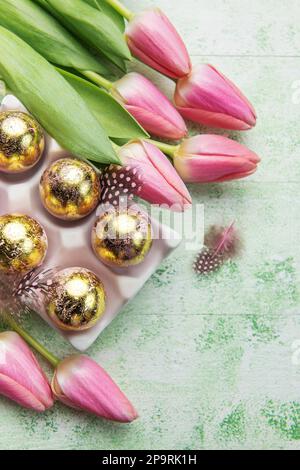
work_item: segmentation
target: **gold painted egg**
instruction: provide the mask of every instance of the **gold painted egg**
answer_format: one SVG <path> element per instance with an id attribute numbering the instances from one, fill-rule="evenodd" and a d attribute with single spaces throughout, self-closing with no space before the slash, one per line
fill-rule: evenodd
<path id="1" fill-rule="evenodd" d="M 97 323 L 104 313 L 106 304 L 106 296 L 104 287 L 101 281 L 95 274 L 88 270 L 81 268 L 68 268 L 57 273 L 52 280 L 48 289 L 45 302 L 45 310 L 54 323 L 61 329 L 75 331 L 89 329 Z"/>
<path id="2" fill-rule="evenodd" d="M 21 173 L 30 169 L 39 161 L 43 153 L 45 142 L 43 131 L 37 121 L 31 116 L 25 113 L 17 111 L 0 112 L 0 172 L 11 173 Z"/>
<path id="3" fill-rule="evenodd" d="M 124 209 L 109 210 L 100 215 L 94 226 L 92 233 L 92 245 L 95 253 L 98 258 L 107 265 L 121 268 L 141 264 L 152 247 L 152 228 L 148 216 L 135 205 L 132 208 Z"/>
<path id="4" fill-rule="evenodd" d="M 26 215 L 18 214 L 9 214 L 0 216 L 0 272 L 7 274 L 25 274 L 41 265 L 45 258 L 48 246 L 47 237 L 43 227 L 34 219 Z"/>
<path id="5" fill-rule="evenodd" d="M 40 196 L 45 208 L 55 217 L 65 220 L 78 220 L 88 215 L 95 209 L 99 202 L 101 192 L 99 176 L 95 170 L 87 163 L 81 160 L 73 158 L 63 158 L 52 163 L 49 168 L 44 171 L 40 183 Z"/>

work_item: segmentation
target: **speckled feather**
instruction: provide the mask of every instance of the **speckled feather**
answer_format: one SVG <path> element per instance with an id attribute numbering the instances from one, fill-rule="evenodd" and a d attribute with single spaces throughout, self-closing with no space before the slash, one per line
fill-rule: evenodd
<path id="1" fill-rule="evenodd" d="M 38 299 L 38 293 L 47 294 L 52 284 L 53 277 L 58 270 L 58 268 L 56 267 L 45 270 L 41 269 L 34 270 L 25 275 L 23 278 L 16 283 L 13 291 L 13 295 L 17 298 L 24 300 L 28 300 L 32 301 Z"/>
<path id="2" fill-rule="evenodd" d="M 194 265 L 195 272 L 200 275 L 206 275 L 219 270 L 223 263 L 237 255 L 240 251 L 241 243 L 233 222 L 229 227 L 225 228 L 225 227 L 212 226 L 207 233 L 205 237 L 205 244 L 204 246 L 196 258 Z"/>
<path id="3" fill-rule="evenodd" d="M 14 277 L 3 275 L 0 276 L 0 312 L 1 316 L 7 319 L 7 315 L 11 315 L 15 318 L 20 318 L 32 310 L 27 306 L 39 300 L 39 293 L 46 294 L 51 286 L 53 276 L 57 269 L 54 268 L 45 270 L 39 269 L 34 270 L 21 277 Z"/>
<path id="4" fill-rule="evenodd" d="M 102 187 L 101 200 L 102 204 L 110 204 L 117 207 L 119 204 L 123 204 L 126 200 L 132 200 L 135 195 L 138 196 L 142 189 L 142 176 L 137 169 L 129 166 L 124 168 L 116 165 L 111 165 L 103 171 L 101 178 L 101 189 Z"/>

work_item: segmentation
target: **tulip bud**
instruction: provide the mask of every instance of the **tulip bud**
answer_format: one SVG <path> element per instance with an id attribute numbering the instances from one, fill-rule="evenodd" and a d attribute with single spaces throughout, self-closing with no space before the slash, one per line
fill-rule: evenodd
<path id="1" fill-rule="evenodd" d="M 86 356 L 80 355 L 76 355 L 63 360 L 58 366 L 55 372 L 52 383 L 52 389 L 56 398 L 68 406 L 86 411 L 101 417 L 111 420 L 126 423 L 131 422 L 138 417 L 137 413 L 130 402 L 111 378 L 95 361 Z"/>
<path id="2" fill-rule="evenodd" d="M 129 73 L 113 84 L 112 93 L 117 100 L 121 102 L 140 124 L 151 134 L 167 139 L 180 140 L 187 134 L 187 129 L 184 120 L 172 104 L 154 84 L 142 75 L 137 73 Z"/>
<path id="3" fill-rule="evenodd" d="M 209 126 L 235 130 L 247 130 L 256 125 L 256 114 L 252 105 L 236 86 L 232 82 L 210 65 L 202 64 L 193 68 L 190 75 L 178 81 L 174 98 L 175 103 L 178 109 L 184 118 Z"/>
<path id="4" fill-rule="evenodd" d="M 203 183 L 219 182 L 247 177 L 256 171 L 260 158 L 251 150 L 235 141 L 225 137 L 214 135 L 201 135 L 188 139 L 181 144 L 174 157 L 174 164 L 177 171 L 184 181 L 190 183 L 198 182 Z"/>
<path id="5" fill-rule="evenodd" d="M 137 14 L 130 20 L 127 27 L 126 34 L 128 45 L 133 55 L 146 64 L 164 74 L 172 78 L 181 78 L 189 74 L 191 70 L 191 61 L 185 45 L 175 28 L 163 12 L 158 7 L 150 10 Z"/>
<path id="6" fill-rule="evenodd" d="M 46 377 L 33 354 L 27 345 L 17 333 L 11 332 L 0 333 L 0 394 L 16 402 L 23 407 L 35 410 L 35 411 L 42 412 L 53 406 L 53 400 L 51 390 Z"/>
<path id="7" fill-rule="evenodd" d="M 141 141 L 133 141 L 122 147 L 119 152 L 119 156 L 122 162 L 125 167 L 134 168 L 141 176 L 142 180 L 142 184 L 139 189 L 138 196 L 153 204 L 157 204 L 161 205 L 165 204 L 175 211 L 183 211 L 192 204 L 191 197 L 185 185 L 166 156 L 155 146 L 149 142 L 140 140 Z"/>

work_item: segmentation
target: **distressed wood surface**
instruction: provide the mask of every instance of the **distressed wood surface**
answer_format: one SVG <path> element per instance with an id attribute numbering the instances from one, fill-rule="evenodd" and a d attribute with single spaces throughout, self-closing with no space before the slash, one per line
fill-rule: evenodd
<path id="1" fill-rule="evenodd" d="M 247 180 L 202 187 L 194 185 L 190 187 L 195 203 L 203 203 L 205 208 L 205 225 L 228 223 L 235 219 L 243 236 L 244 248 L 242 256 L 211 278 L 202 280 L 196 278 L 191 267 L 196 250 L 187 250 L 184 243 L 159 269 L 136 298 L 102 335 L 90 352 L 117 380 L 139 410 L 140 419 L 128 427 L 105 422 L 70 410 L 59 404 L 42 416 L 23 410 L 4 399 L 0 399 L 0 449 L 223 449 L 264 448 L 300 449 L 300 357 L 298 353 L 300 336 L 299 288 L 300 178 L 300 136 L 299 119 L 300 97 L 296 90 L 300 88 L 300 4 L 298 0 L 270 0 L 246 2 L 242 0 L 187 0 L 183 2 L 172 0 L 125 0 L 127 6 L 137 10 L 157 4 L 168 14 L 186 40 L 194 62 L 209 61 L 218 67 L 238 84 L 254 103 L 259 117 L 257 127 L 251 132 L 231 135 L 255 150 L 264 158 L 259 171 Z M 73 351 L 56 333 L 36 319 L 30 319 L 27 327 L 53 351 L 63 356 Z M 139 64 L 136 68 L 147 73 L 171 96 L 172 83 Z M 193 126 L 190 132 L 195 133 L 204 130 Z"/>

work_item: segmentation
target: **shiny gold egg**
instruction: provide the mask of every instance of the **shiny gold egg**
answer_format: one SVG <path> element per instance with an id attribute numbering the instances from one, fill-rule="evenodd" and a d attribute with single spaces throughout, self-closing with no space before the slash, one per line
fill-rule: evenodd
<path id="1" fill-rule="evenodd" d="M 148 216 L 134 205 L 134 208 L 109 210 L 100 215 L 92 231 L 92 244 L 95 254 L 101 261 L 110 266 L 121 268 L 140 264 L 149 252 L 152 245 L 152 228 Z"/>
<path id="2" fill-rule="evenodd" d="M 18 214 L 9 214 L 0 216 L 0 272 L 7 274 L 24 274 L 41 265 L 46 255 L 48 245 L 47 241 L 47 237 L 43 228 L 36 220 L 26 215 Z"/>
<path id="3" fill-rule="evenodd" d="M 45 207 L 53 216 L 66 220 L 75 220 L 80 219 L 90 214 L 95 208 L 99 202 L 101 192 L 99 176 L 95 170 L 87 163 L 81 160 L 73 158 L 63 158 L 52 163 L 42 176 L 40 183 L 40 193 L 42 201 Z"/>
<path id="4" fill-rule="evenodd" d="M 87 330 L 96 324 L 102 316 L 104 312 L 106 303 L 106 294 L 102 283 L 96 275 L 90 271 L 82 268 L 68 268 L 57 273 L 54 277 L 51 282 L 46 296 L 45 307 L 46 312 L 53 321 L 60 329 L 73 331 L 80 330 Z"/>
<path id="5" fill-rule="evenodd" d="M 21 173 L 33 167 L 40 159 L 44 149 L 45 141 L 43 131 L 37 121 L 31 116 L 25 113 L 16 111 L 0 112 L 0 172 L 11 173 Z"/>

